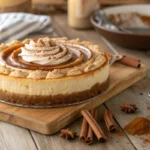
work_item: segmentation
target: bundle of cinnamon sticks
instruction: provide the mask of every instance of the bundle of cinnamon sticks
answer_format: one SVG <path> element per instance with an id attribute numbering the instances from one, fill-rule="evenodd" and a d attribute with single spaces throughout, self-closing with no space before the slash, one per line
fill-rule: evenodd
<path id="1" fill-rule="evenodd" d="M 82 110 L 81 113 L 83 115 L 83 119 L 80 133 L 80 140 L 85 143 L 90 144 L 94 143 L 93 142 L 93 137 L 95 134 L 99 142 L 104 142 L 108 139 L 107 138 L 103 131 L 97 122 L 98 116 L 98 111 L 95 109 L 94 109 L 90 111 L 86 110 Z M 116 127 L 113 120 L 112 113 L 110 110 L 106 109 L 104 112 L 104 120 L 107 128 L 109 132 L 114 132 L 116 131 Z"/>

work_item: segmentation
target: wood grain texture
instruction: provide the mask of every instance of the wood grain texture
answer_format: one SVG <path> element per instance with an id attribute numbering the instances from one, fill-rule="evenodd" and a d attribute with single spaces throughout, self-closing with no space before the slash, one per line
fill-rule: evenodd
<path id="1" fill-rule="evenodd" d="M 142 116 L 146 117 L 146 116 L 150 115 L 150 110 L 148 110 L 148 108 L 150 105 L 150 99 L 147 94 L 150 92 L 150 77 L 146 76 L 146 78 L 139 83 L 138 83 L 133 86 L 132 86 L 127 90 L 121 93 L 117 96 L 111 99 L 110 101 L 106 102 L 107 107 L 111 109 L 112 110 L 115 117 L 122 128 L 132 120 L 136 117 L 138 116 Z M 150 144 L 148 143 L 144 143 L 140 136 L 135 136 L 127 135 L 132 142 L 135 146 L 137 149 L 142 150 L 149 150 L 150 148 Z M 129 115 L 125 113 L 121 112 L 119 106 L 123 105 L 124 103 L 135 104 L 137 105 L 138 109 L 137 113 Z M 146 86 L 147 85 L 149 86 Z"/>
<path id="2" fill-rule="evenodd" d="M 110 80 L 109 85 L 110 83 L 108 90 L 100 97 L 91 101 L 79 105 L 68 107 L 62 108 L 42 109 L 35 109 L 16 107 L 0 103 L 0 120 L 1 120 L 26 128 L 45 134 L 51 134 L 55 133 L 70 123 L 77 119 L 80 115 L 80 111 L 83 109 L 88 108 L 86 109 L 91 109 L 98 106 L 106 101 L 110 98 L 114 96 L 130 86 L 144 77 L 146 72 L 146 69 L 144 65 L 139 69 L 132 68 L 118 63 L 111 65 L 110 72 Z"/>
<path id="3" fill-rule="evenodd" d="M 9 123 L 0 122 L 0 150 L 37 150 L 37 149 L 28 130 L 15 126 L 8 124 Z"/>
<path id="4" fill-rule="evenodd" d="M 98 149 L 107 150 L 135 150 L 134 147 L 126 137 L 124 133 L 123 136 L 117 136 L 117 135 L 112 133 L 108 133 L 107 129 L 104 123 L 103 116 L 103 114 L 105 107 L 102 105 L 97 108 L 99 111 L 99 117 L 98 115 L 99 120 L 98 124 L 102 127 L 103 130 L 106 134 L 108 138 L 108 141 L 105 143 L 98 143 L 96 137 L 94 137 L 94 143 L 91 145 L 90 146 L 84 143 L 82 143 L 77 137 L 75 140 L 71 141 L 69 141 L 59 137 L 60 132 L 51 136 L 46 136 L 32 131 L 32 134 L 35 141 L 39 150 L 100 150 Z M 79 136 L 81 124 L 82 123 L 82 119 L 83 118 L 79 119 L 68 126 L 65 128 L 68 128 L 77 131 L 77 132 Z M 121 129 L 117 124 L 117 121 L 116 123 L 118 130 L 122 130 Z"/>
<path id="5" fill-rule="evenodd" d="M 137 116 L 142 116 L 146 117 L 150 115 L 150 110 L 146 109 L 150 106 L 150 97 L 149 99 L 148 94 L 150 91 L 150 58 L 150 50 L 136 50 L 126 49 L 118 46 L 111 43 L 112 46 L 115 47 L 116 50 L 127 55 L 128 55 L 139 58 L 146 64 L 147 68 L 147 73 L 145 78 L 139 82 L 135 84 L 126 90 L 124 92 L 120 93 L 109 101 L 105 103 L 108 108 L 111 109 L 116 119 L 122 128 Z M 134 136 L 128 135 L 126 132 L 126 134 L 137 150 L 149 150 L 150 148 L 150 144 L 148 143 L 144 143 L 140 136 Z M 129 115 L 126 114 L 122 112 L 120 112 L 120 110 L 119 106 L 123 105 L 123 104 L 127 103 L 136 104 L 138 108 L 138 109 L 137 113 Z"/>

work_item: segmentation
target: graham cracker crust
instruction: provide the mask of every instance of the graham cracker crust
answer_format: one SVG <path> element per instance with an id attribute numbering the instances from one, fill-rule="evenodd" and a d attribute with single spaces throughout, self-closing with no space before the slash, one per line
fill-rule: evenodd
<path id="1" fill-rule="evenodd" d="M 50 96 L 26 95 L 14 93 L 11 93 L 7 91 L 1 90 L 0 91 L 0 99 L 10 103 L 19 104 L 26 106 L 53 106 L 58 107 L 56 106 L 61 106 L 74 103 L 81 102 L 94 97 L 102 93 L 103 93 L 103 91 L 107 89 L 108 85 L 108 80 L 102 83 L 101 84 L 97 83 L 90 89 L 85 91 L 72 93 L 73 94 L 63 95 L 58 95 L 54 96 L 48 95 Z"/>

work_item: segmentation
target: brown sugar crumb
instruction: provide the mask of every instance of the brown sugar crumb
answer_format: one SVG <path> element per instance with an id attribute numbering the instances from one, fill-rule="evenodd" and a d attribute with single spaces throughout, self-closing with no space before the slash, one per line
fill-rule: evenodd
<path id="1" fill-rule="evenodd" d="M 125 136 L 124 132 L 120 130 L 119 129 L 116 133 L 117 136 Z"/>
<path id="2" fill-rule="evenodd" d="M 150 143 L 150 139 L 146 138 L 143 139 L 144 143 Z"/>
<path id="3" fill-rule="evenodd" d="M 150 135 L 146 136 L 148 135 L 144 136 L 143 138 L 143 136 L 139 138 L 144 141 L 142 142 L 144 143 L 150 143 Z"/>

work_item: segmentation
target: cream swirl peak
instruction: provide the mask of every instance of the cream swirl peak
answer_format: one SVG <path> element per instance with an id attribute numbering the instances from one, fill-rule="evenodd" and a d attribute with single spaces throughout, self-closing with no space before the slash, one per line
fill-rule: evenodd
<path id="1" fill-rule="evenodd" d="M 21 56 L 24 61 L 37 64 L 44 65 L 56 65 L 64 63 L 70 60 L 73 56 L 73 54 L 71 50 L 70 50 L 65 46 L 61 43 L 57 42 L 55 45 L 51 44 L 51 40 L 48 38 L 42 38 L 44 39 L 40 39 L 36 42 L 35 43 L 32 39 L 29 43 L 30 44 L 25 44 L 25 46 L 21 48 L 21 53 L 18 55 Z"/>

